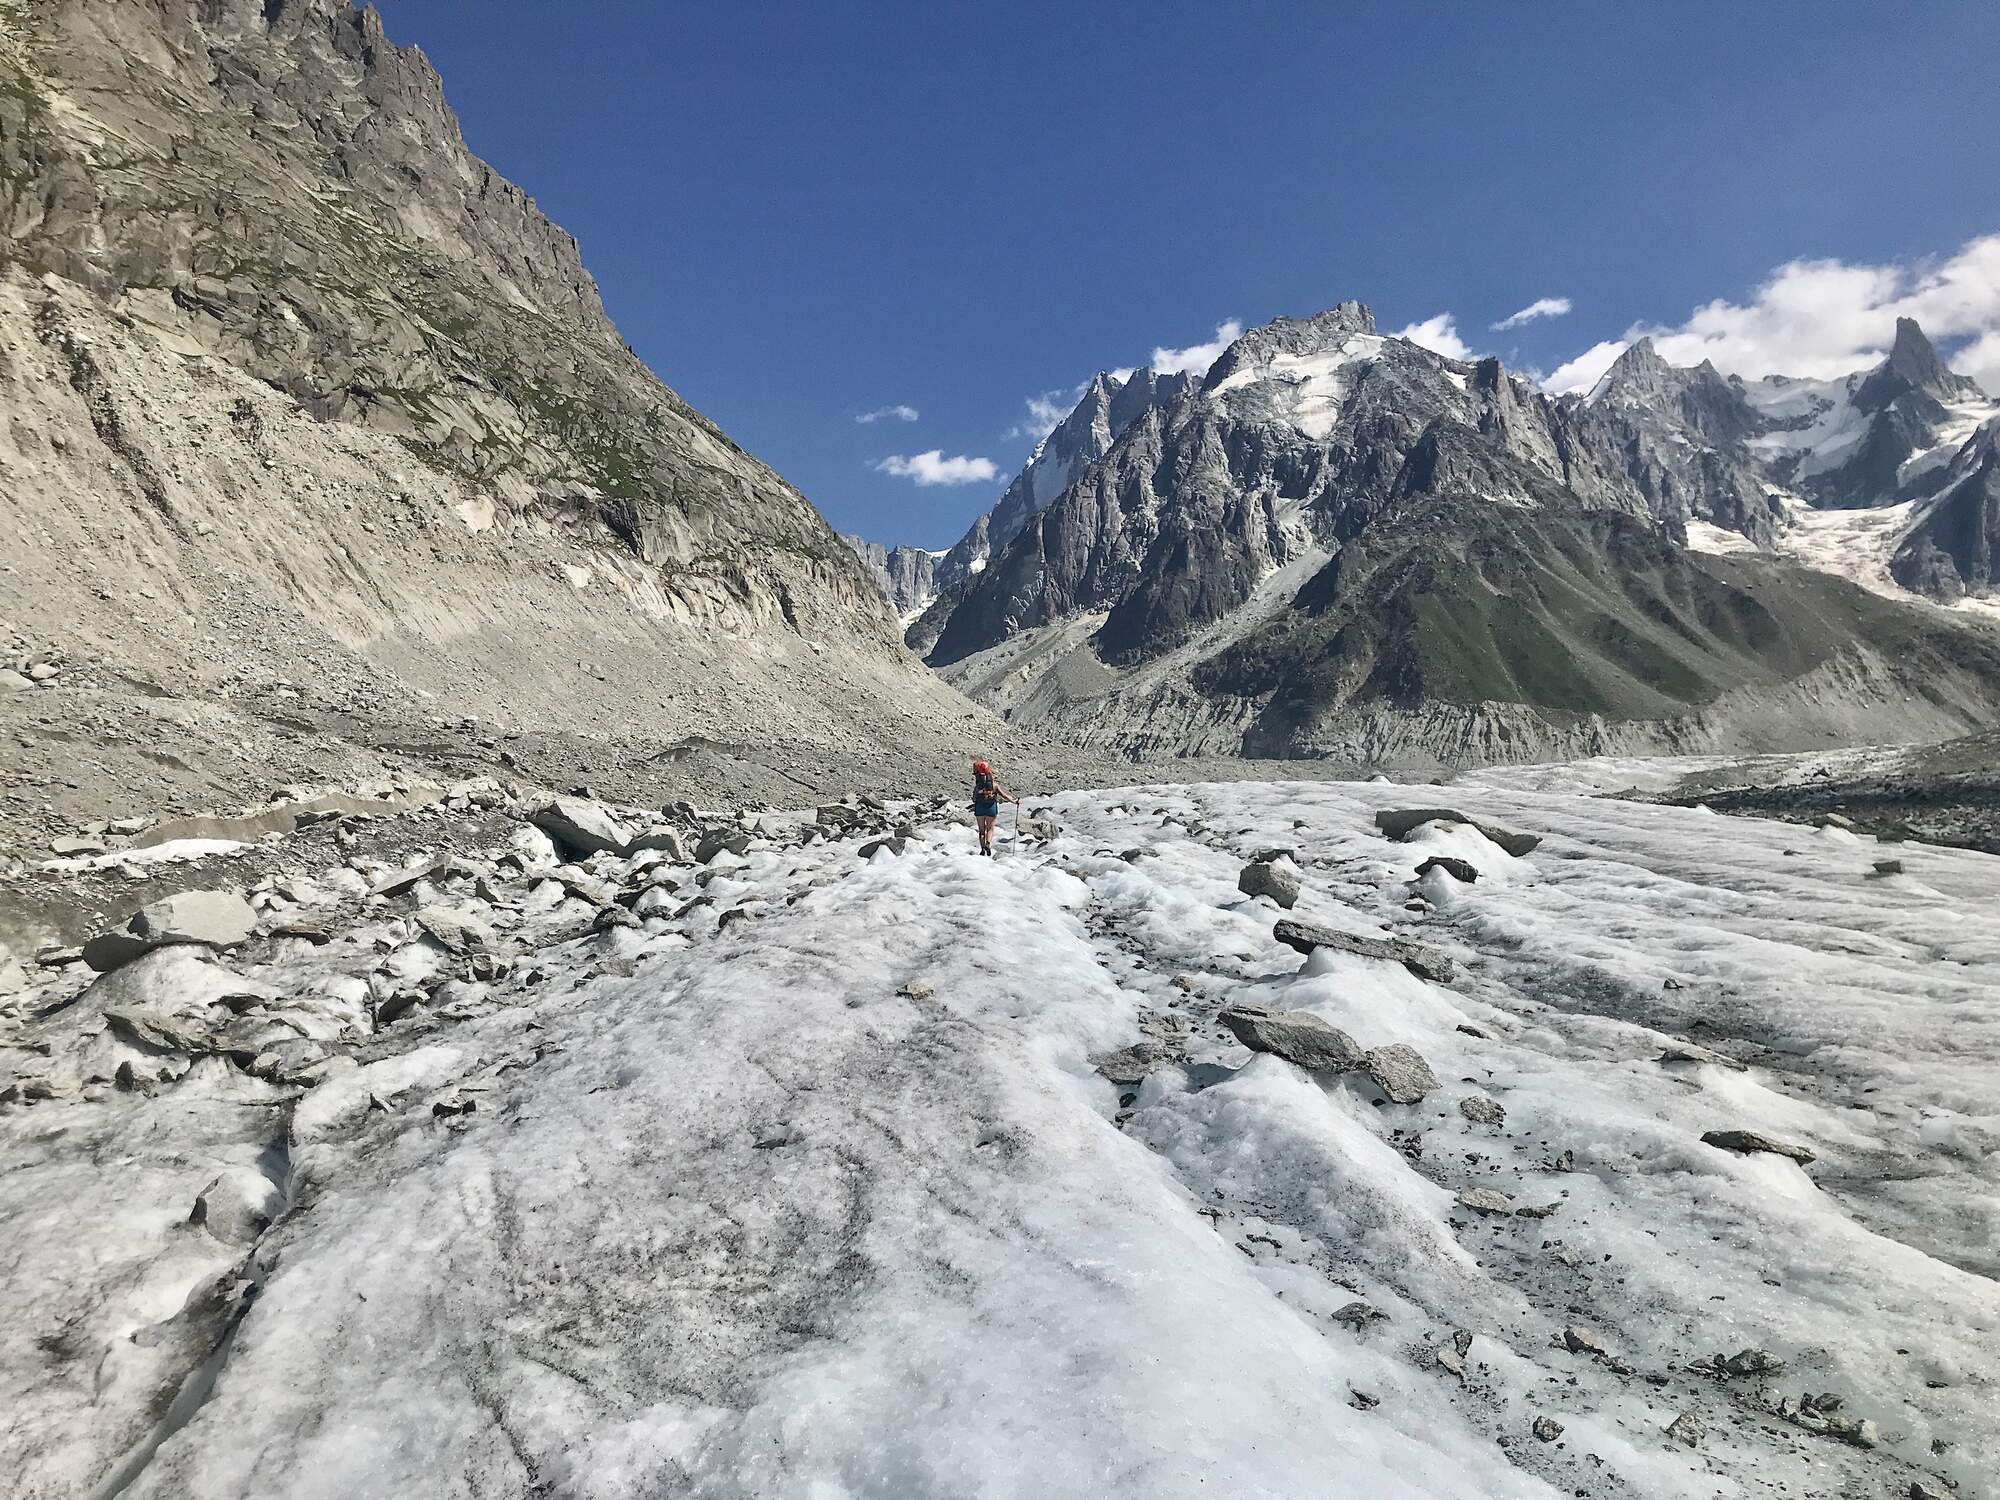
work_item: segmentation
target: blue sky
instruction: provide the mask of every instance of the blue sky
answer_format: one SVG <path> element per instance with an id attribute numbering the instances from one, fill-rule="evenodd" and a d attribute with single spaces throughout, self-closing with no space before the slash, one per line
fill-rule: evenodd
<path id="1" fill-rule="evenodd" d="M 622 332 L 661 377 L 794 483 L 838 526 L 880 540 L 947 546 L 1027 456 L 1027 399 L 1204 339 L 1226 318 L 1250 325 L 1360 297 L 1388 330 L 1450 314 L 1461 342 L 1544 373 L 1641 323 L 1680 330 L 1697 306 L 1724 298 L 1742 315 L 1704 343 L 1756 375 L 1759 360 L 1836 366 L 1891 305 L 1939 310 L 1968 347 L 1984 336 L 2000 365 L 2000 238 L 2000 13 L 1992 4 L 1334 4 L 689 5 L 621 0 L 382 0 L 390 37 L 422 46 L 439 68 L 470 143 L 578 237 Z M 1805 277 L 1801 297 L 1758 298 L 1776 267 L 1801 259 L 1841 261 Z M 1573 310 L 1496 332 L 1489 325 L 1549 297 Z M 1832 301 L 1871 302 L 1859 330 L 1835 334 Z"/>

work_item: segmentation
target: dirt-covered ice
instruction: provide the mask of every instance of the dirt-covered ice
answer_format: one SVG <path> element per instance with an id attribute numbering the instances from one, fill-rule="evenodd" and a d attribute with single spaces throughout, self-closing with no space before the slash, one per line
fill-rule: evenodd
<path id="1" fill-rule="evenodd" d="M 0 1106 L 0 1286 L 12 1311 L 0 1341 L 0 1475 L 9 1494 L 172 1496 L 1735 1496 L 2000 1494 L 2000 863 L 1972 852 L 1901 845 L 1902 874 L 1878 875 L 1872 838 L 1582 795 L 1544 790 L 1305 783 L 1136 788 L 1056 797 L 988 862 L 956 817 L 916 811 L 901 855 L 822 822 L 774 816 L 696 869 L 651 852 L 561 867 L 539 833 L 387 897 L 350 869 L 293 888 L 333 940 L 275 939 L 209 960 L 163 949 L 93 987 L 27 991 L 4 1038 L 16 1103 Z M 1246 1050 L 1216 1016 L 1231 1004 L 1310 1012 L 1368 1048 L 1413 1047 L 1440 1085 L 1416 1105 L 1391 1104 L 1365 1070 L 1318 1075 Z M 270 1019 L 352 1055 L 248 1076 L 237 1051 L 166 1063 L 111 1012 L 228 1028 Z M 1277 908 L 1236 888 L 1243 864 L 1266 854 L 1300 871 L 1297 920 L 1415 942 L 1457 971 L 1441 985 L 1394 961 L 1277 942 Z M 1442 805 L 1542 842 L 1515 858 L 1470 825 L 1429 823 L 1390 843 L 1375 812 Z M 159 1078 L 124 1090 L 100 1083 L 135 1053 Z M 1476 883 L 1417 868 L 1438 856 L 1472 865 Z"/>

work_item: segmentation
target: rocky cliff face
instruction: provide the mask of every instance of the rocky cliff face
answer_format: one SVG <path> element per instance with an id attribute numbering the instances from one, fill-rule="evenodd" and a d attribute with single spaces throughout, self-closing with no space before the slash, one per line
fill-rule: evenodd
<path id="1" fill-rule="evenodd" d="M 1646 340 L 1632 346 L 1587 398 L 1552 399 L 1492 361 L 1457 362 L 1377 331 L 1366 307 L 1350 302 L 1309 319 L 1284 319 L 1239 338 L 1195 384 L 1147 407 L 961 589 L 942 593 L 911 638 L 951 680 L 1022 721 L 1130 753 L 1429 754 L 1441 760 L 1521 758 L 1609 747 L 1709 746 L 1913 732 L 1895 706 L 1920 696 L 1928 732 L 1952 732 L 2000 714 L 2000 652 L 1985 629 L 1872 595 L 1846 580 L 1709 557 L 1689 546 L 1734 532 L 1743 550 L 1836 557 L 1845 549 L 1817 521 L 1857 497 L 1883 507 L 1925 494 L 1903 552 L 1854 569 L 1891 595 L 1897 580 L 1947 598 L 1992 576 L 1984 468 L 1964 436 L 1990 401 L 1943 365 L 1912 323 L 1881 366 L 1841 382 L 1742 381 L 1669 365 Z"/>
<path id="2" fill-rule="evenodd" d="M 924 549 L 905 545 L 886 547 L 854 535 L 843 535 L 842 540 L 849 545 L 867 568 L 871 577 L 895 610 L 906 622 L 914 620 L 934 599 L 937 592 L 935 577 L 940 556 Z"/>
<path id="3" fill-rule="evenodd" d="M 961 717 L 964 706 L 905 654 L 897 621 L 861 565 L 806 500 L 658 381 L 616 335 L 573 241 L 465 147 L 430 64 L 387 40 L 378 14 L 335 0 L 44 0 L 0 6 L 0 451 L 6 490 L 5 654 L 64 659 L 66 683 L 221 703 L 225 716 L 282 698 L 284 711 L 416 724 L 448 712 L 573 732 L 856 748 Z"/>

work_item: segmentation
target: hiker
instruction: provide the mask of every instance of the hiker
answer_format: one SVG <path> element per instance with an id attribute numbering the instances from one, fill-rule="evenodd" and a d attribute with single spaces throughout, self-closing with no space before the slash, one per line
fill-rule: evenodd
<path id="1" fill-rule="evenodd" d="M 1019 804 L 1019 798 L 1013 796 L 1000 787 L 989 764 L 984 760 L 974 760 L 972 767 L 974 778 L 973 810 L 978 830 L 980 853 L 990 858 L 993 853 L 992 841 L 1001 801 Z"/>

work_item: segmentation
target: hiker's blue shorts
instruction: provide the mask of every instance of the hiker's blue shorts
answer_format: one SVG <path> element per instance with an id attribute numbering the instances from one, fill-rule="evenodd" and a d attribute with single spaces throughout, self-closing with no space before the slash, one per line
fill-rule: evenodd
<path id="1" fill-rule="evenodd" d="M 995 802 L 975 802 L 972 807 L 976 817 L 992 817 L 997 818 L 999 811 L 999 804 Z"/>

